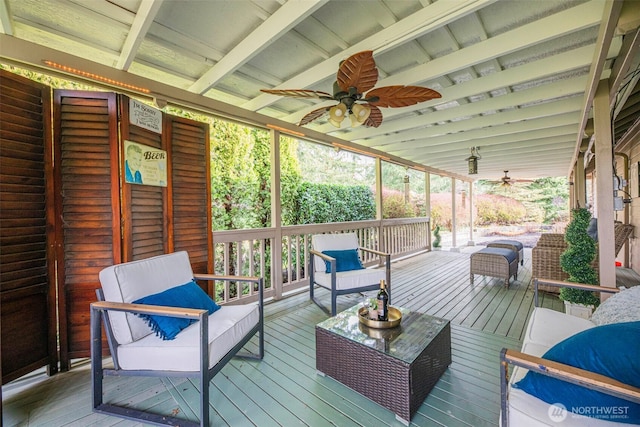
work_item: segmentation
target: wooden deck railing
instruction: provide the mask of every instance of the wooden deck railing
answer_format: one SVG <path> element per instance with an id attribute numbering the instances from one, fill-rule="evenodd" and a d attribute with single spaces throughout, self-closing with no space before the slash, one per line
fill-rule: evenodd
<path id="1" fill-rule="evenodd" d="M 309 250 L 311 246 L 311 235 L 325 233 L 353 232 L 357 234 L 361 246 L 391 253 L 392 260 L 429 250 L 431 245 L 429 218 L 420 218 L 380 220 L 305 225 L 284 227 L 213 232 L 215 274 L 258 276 L 265 277 L 265 298 L 280 299 L 289 292 L 308 286 L 308 276 L 306 270 L 309 263 Z M 235 283 L 219 284 L 216 290 L 216 302 L 221 303 L 241 304 L 255 301 L 256 290 L 237 288 Z M 365 253 L 364 266 L 373 266 L 380 262 L 375 256 Z"/>

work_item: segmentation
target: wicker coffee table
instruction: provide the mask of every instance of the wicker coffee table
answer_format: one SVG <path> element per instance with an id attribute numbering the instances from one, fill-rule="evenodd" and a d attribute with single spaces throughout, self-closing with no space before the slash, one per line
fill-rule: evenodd
<path id="1" fill-rule="evenodd" d="M 412 417 L 451 362 L 451 339 L 449 321 L 431 316 L 398 308 L 404 314 L 400 326 L 389 329 L 376 329 L 367 327 L 359 322 L 357 313 L 359 306 L 354 306 L 321 323 L 316 326 L 316 367 L 319 373 L 333 378 L 395 413 L 397 419 L 408 425 Z"/>

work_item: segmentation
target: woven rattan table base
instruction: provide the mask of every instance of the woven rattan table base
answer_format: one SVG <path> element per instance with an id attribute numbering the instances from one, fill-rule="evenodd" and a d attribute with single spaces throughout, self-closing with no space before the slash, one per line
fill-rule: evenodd
<path id="1" fill-rule="evenodd" d="M 398 419 L 408 425 L 410 420 L 451 362 L 451 341 L 450 326 L 448 322 L 422 351 L 418 353 L 412 363 L 404 362 L 381 351 L 353 341 L 348 338 L 316 326 L 316 367 L 319 372 L 333 378 L 395 413 Z"/>

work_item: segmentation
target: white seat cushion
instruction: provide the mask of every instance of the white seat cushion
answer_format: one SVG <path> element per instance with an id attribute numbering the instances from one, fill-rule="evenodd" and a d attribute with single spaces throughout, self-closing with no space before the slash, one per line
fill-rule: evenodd
<path id="1" fill-rule="evenodd" d="M 199 323 L 196 322 L 179 333 L 174 340 L 163 340 L 154 334 L 150 334 L 136 341 L 118 347 L 118 360 L 121 368 L 127 370 L 136 370 L 199 371 L 200 362 L 199 343 Z M 259 321 L 259 307 L 255 304 L 249 305 L 224 306 L 209 316 L 209 368 L 213 366 L 237 344 Z"/>
<path id="2" fill-rule="evenodd" d="M 336 274 L 336 290 L 342 290 L 358 288 L 369 286 L 378 283 L 382 280 L 386 279 L 386 274 L 385 270 L 377 269 L 362 269 L 358 270 L 344 271 Z M 331 289 L 331 274 L 320 272 L 316 272 L 314 278 L 315 282 L 319 285 L 326 288 Z"/>
<path id="3" fill-rule="evenodd" d="M 106 301 L 130 303 L 142 297 L 158 293 L 187 283 L 193 279 L 193 274 L 187 252 L 181 251 L 136 261 L 119 264 L 103 269 L 99 275 L 100 280 Z M 126 344 L 144 337 L 151 333 L 151 329 L 143 319 L 133 314 L 113 311 L 108 314 L 115 339 L 120 344 Z"/>
<path id="4" fill-rule="evenodd" d="M 569 316 L 563 313 L 546 308 L 536 307 L 530 317 L 524 337 L 524 344 L 533 343 L 538 344 L 548 349 L 568 337 L 595 326 L 591 321 L 574 316 Z"/>

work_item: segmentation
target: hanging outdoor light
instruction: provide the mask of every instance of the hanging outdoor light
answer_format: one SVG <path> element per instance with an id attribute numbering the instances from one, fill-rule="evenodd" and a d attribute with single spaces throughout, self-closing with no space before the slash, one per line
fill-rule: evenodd
<path id="1" fill-rule="evenodd" d="M 471 156 L 466 159 L 468 163 L 468 174 L 472 175 L 478 173 L 478 161 L 481 157 L 479 154 L 479 147 L 471 147 Z"/>

